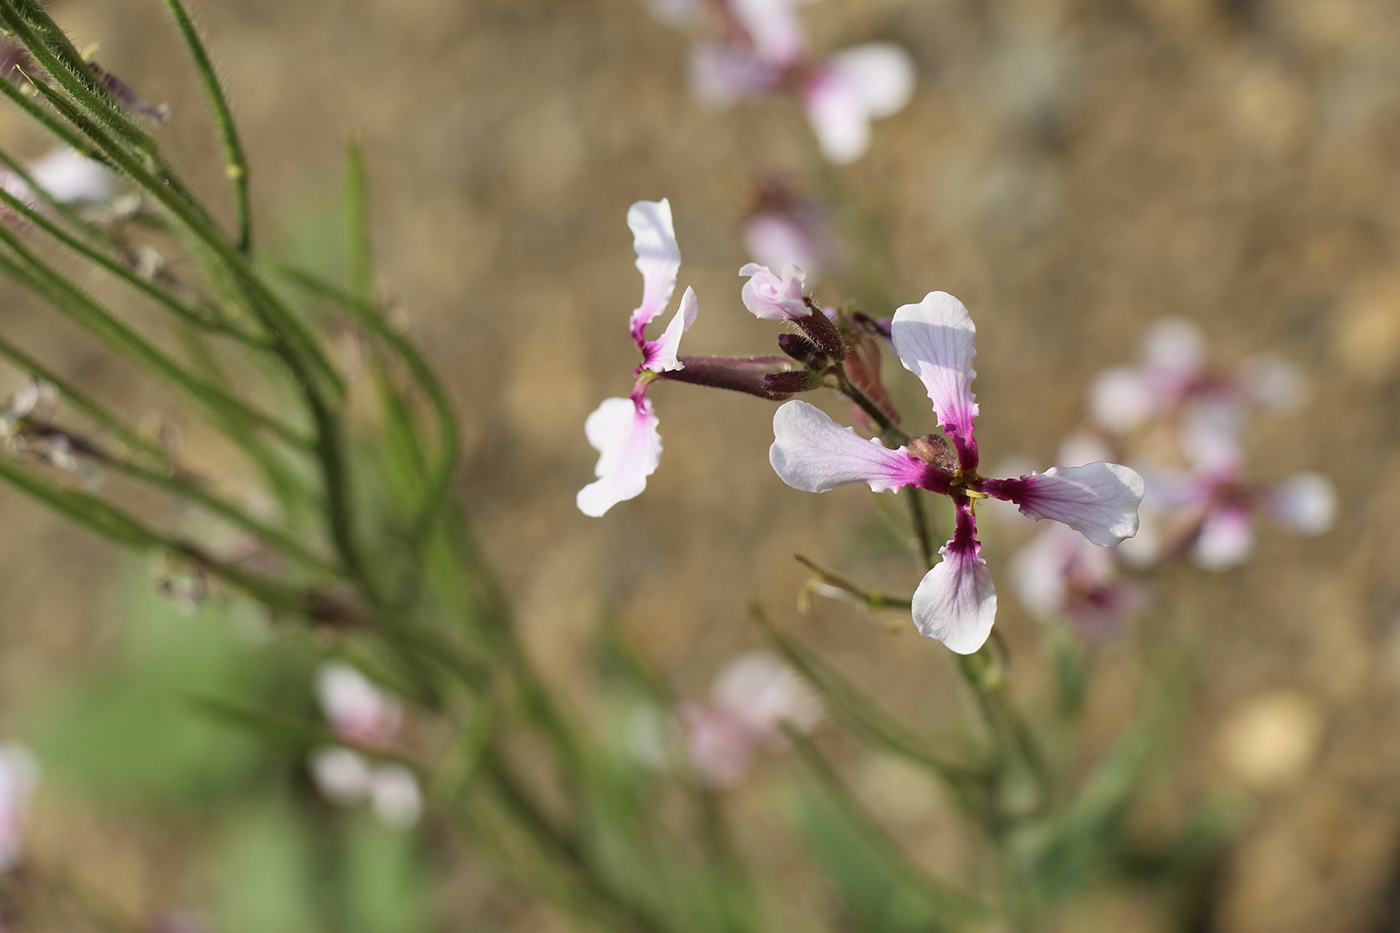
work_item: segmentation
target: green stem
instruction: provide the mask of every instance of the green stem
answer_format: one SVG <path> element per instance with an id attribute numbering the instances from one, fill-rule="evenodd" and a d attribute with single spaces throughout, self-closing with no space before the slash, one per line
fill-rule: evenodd
<path id="1" fill-rule="evenodd" d="M 301 358 L 301 353 L 336 394 L 343 394 L 345 386 L 313 338 L 295 317 L 259 279 L 248 263 L 198 205 L 187 197 L 175 179 L 163 170 L 158 176 L 148 168 L 144 158 L 135 157 L 69 101 L 41 82 L 34 87 L 62 117 L 72 123 L 87 140 L 81 144 L 82 151 L 90 152 L 94 143 L 98 151 L 170 212 L 190 233 L 210 250 L 231 277 L 248 302 L 250 309 L 284 349 L 279 355 L 293 371 L 306 369 Z M 0 82 L 0 92 L 13 97 L 5 88 L 6 82 Z M 299 380 L 310 381 L 310 374 L 304 371 Z M 48 128 L 56 121 L 42 120 Z"/>
<path id="2" fill-rule="evenodd" d="M 68 233 L 28 205 L 8 192 L 0 188 L 0 202 L 53 238 L 170 311 L 183 321 L 196 327 L 231 338 L 244 345 L 261 352 L 271 349 L 269 343 L 262 338 L 244 331 L 232 323 L 216 318 L 207 310 L 203 313 L 183 303 L 168 292 L 137 274 L 126 264 L 112 258 Z M 13 164 L 5 153 L 0 153 L 0 161 Z"/>
<path id="3" fill-rule="evenodd" d="M 273 267 L 275 271 L 303 289 L 319 294 L 348 310 L 363 324 L 393 349 L 428 396 L 437 421 L 439 457 L 415 522 L 415 538 L 421 539 L 426 534 L 445 503 L 457 461 L 459 446 L 459 429 L 451 402 L 443 385 L 419 351 L 402 334 L 390 327 L 375 307 L 302 270 L 278 264 Z"/>
<path id="4" fill-rule="evenodd" d="M 313 553 L 290 535 L 249 515 L 238 507 L 200 487 L 199 482 L 153 470 L 109 454 L 84 441 L 84 450 L 101 464 L 136 479 L 176 495 L 281 549 L 285 553 L 311 570 L 332 577 L 339 576 L 341 571 Z"/>
<path id="5" fill-rule="evenodd" d="M 309 446 L 308 441 L 298 432 L 271 416 L 251 408 L 219 387 L 196 378 L 83 292 L 64 276 L 39 258 L 14 231 L 0 223 L 0 238 L 30 269 L 5 256 L 0 256 L 0 270 L 35 290 L 76 323 L 133 360 L 137 365 L 157 373 L 212 410 L 248 419 L 290 445 L 304 449 Z"/>
<path id="6" fill-rule="evenodd" d="M 545 852 L 563 865 L 597 908 L 611 915 L 627 929 L 642 933 L 664 933 L 664 927 L 659 925 L 628 898 L 616 890 L 588 859 L 579 844 L 559 830 L 530 799 L 494 749 L 487 749 L 481 769 L 483 779 L 488 781 L 499 798 L 519 824 L 527 830 Z M 619 929 L 615 925 L 607 929 Z"/>
<path id="7" fill-rule="evenodd" d="M 108 92 L 63 32 L 36 3 L 5 0 L 0 5 L 0 19 L 51 78 L 80 105 L 130 146 L 142 152 L 155 151 L 154 138 L 135 124 L 120 105 Z"/>
<path id="8" fill-rule="evenodd" d="M 225 152 L 226 174 L 233 186 L 238 220 L 237 248 L 245 257 L 252 254 L 252 225 L 247 161 L 229 104 L 201 39 L 181 0 L 166 0 L 167 5 L 194 60 L 216 121 Z"/>
<path id="9" fill-rule="evenodd" d="M 154 530 L 124 511 L 89 493 L 57 487 L 40 479 L 24 468 L 4 457 L 0 457 L 0 477 L 59 513 L 123 546 L 139 551 L 171 553 L 189 560 L 213 576 L 248 593 L 251 597 L 269 607 L 304 614 L 306 610 L 306 602 L 301 593 L 286 585 L 248 572 L 214 558 L 195 545 Z"/>
<path id="10" fill-rule="evenodd" d="M 847 788 L 831 765 L 806 735 L 785 722 L 783 731 L 832 805 L 855 831 L 865 838 L 872 847 L 882 852 L 895 872 L 920 890 L 939 907 L 940 913 L 957 915 L 967 919 L 977 919 L 988 916 L 987 907 L 972 897 L 928 876 L 884 830 Z"/>
<path id="11" fill-rule="evenodd" d="M 0 354 L 8 358 L 19 367 L 26 370 L 39 380 L 52 384 L 59 392 L 61 397 L 68 401 L 114 435 L 131 450 L 141 452 L 163 462 L 168 459 L 164 451 L 156 444 L 142 437 L 119 417 L 109 411 L 56 372 L 46 366 L 0 334 Z"/>

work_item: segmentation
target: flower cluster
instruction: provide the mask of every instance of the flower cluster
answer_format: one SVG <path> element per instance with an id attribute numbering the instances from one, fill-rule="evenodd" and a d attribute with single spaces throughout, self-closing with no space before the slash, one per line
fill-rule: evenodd
<path id="1" fill-rule="evenodd" d="M 790 667 L 767 652 L 755 651 L 738 656 L 726 664 L 718 674 L 706 699 L 685 699 L 671 712 L 648 706 L 634 712 L 629 733 L 634 752 L 651 767 L 664 769 L 679 765 L 690 770 L 703 784 L 720 790 L 734 786 L 749 772 L 761 753 L 785 747 L 784 724 L 806 734 L 816 726 L 824 713 L 820 701 Z"/>
<path id="2" fill-rule="evenodd" d="M 813 58 L 796 8 L 810 0 L 651 0 L 656 14 L 678 25 L 704 16 L 715 26 L 709 37 L 697 41 L 691 51 L 690 80 L 695 95 L 708 104 L 723 107 L 742 99 L 793 91 L 799 98 L 826 158 L 838 164 L 853 162 L 868 149 L 871 121 L 893 115 L 905 107 L 912 93 L 915 77 L 913 64 L 906 50 L 892 43 L 880 42 L 855 46 L 819 60 Z"/>
<path id="3" fill-rule="evenodd" d="M 703 357 L 701 372 L 689 371 L 691 358 L 677 356 L 679 336 L 695 320 L 695 295 L 689 290 L 662 338 L 647 341 L 643 329 L 669 301 L 679 264 L 669 206 L 664 202 L 639 202 L 628 211 L 644 285 L 643 304 L 632 314 L 632 338 L 642 355 L 631 399 L 607 399 L 584 425 L 589 441 L 600 453 L 596 481 L 579 492 L 578 505 L 585 514 L 599 516 L 615 503 L 639 494 L 660 458 L 660 439 L 646 389 L 662 376 L 719 387 L 742 389 L 772 400 L 822 386 L 836 388 L 856 404 L 864 426 L 904 443 L 893 449 L 839 425 L 813 404 L 789 400 L 776 411 L 770 461 L 781 480 L 796 488 L 819 493 L 850 483 L 864 483 L 877 492 L 913 487 L 949 496 L 955 513 L 954 535 L 940 551 L 944 559 L 929 571 L 913 595 L 913 618 L 920 632 L 963 654 L 977 651 L 990 635 L 997 597 L 978 542 L 974 506 L 978 498 L 1011 501 L 1028 517 L 1053 519 L 1073 529 L 1097 546 L 1113 546 L 1136 533 L 1145 482 L 1132 468 L 1100 461 L 1005 479 L 981 477 L 973 421 L 980 411 L 972 391 L 975 328 L 965 307 L 947 293 L 931 292 L 919 303 L 900 307 L 886 328 L 862 314 L 823 310 L 805 292 L 805 273 L 792 263 L 778 273 L 753 262 L 742 267 L 741 303 L 758 318 L 790 322 L 798 331 L 777 338 L 789 365 L 779 369 L 773 356 L 724 361 Z M 879 381 L 879 343 L 888 340 L 904 366 L 923 381 L 944 436 L 907 437 L 897 426 L 899 418 Z"/>
<path id="4" fill-rule="evenodd" d="M 321 792 L 331 801 L 348 807 L 369 799 L 377 816 L 390 827 L 407 828 L 417 822 L 422 810 L 422 799 L 416 776 L 405 766 L 392 762 L 376 763 L 363 753 L 380 754 L 387 752 L 402 724 L 402 708 L 398 701 L 382 692 L 356 669 L 344 663 L 327 663 L 319 669 L 316 686 L 318 699 L 334 734 L 345 744 L 325 747 L 312 752 L 309 762 L 310 773 Z"/>
<path id="5" fill-rule="evenodd" d="M 1145 476 L 1147 489 L 1140 511 L 1142 531 L 1113 554 L 1094 554 L 1064 537 L 1047 533 L 1036 538 L 1013 561 L 1022 603 L 1037 617 L 1066 619 L 1084 634 L 1109 633 L 1146 603 L 1146 589 L 1124 574 L 1182 555 L 1199 568 L 1219 571 L 1242 564 L 1252 551 L 1255 519 L 1260 515 L 1301 534 L 1319 534 L 1330 528 L 1337 504 L 1331 482 L 1319 474 L 1304 471 L 1272 484 L 1251 479 L 1245 455 L 1245 432 L 1252 414 L 1263 411 L 1286 412 L 1299 406 L 1306 391 L 1296 368 L 1276 358 L 1259 354 L 1231 371 L 1210 365 L 1202 332 L 1189 322 L 1170 318 L 1153 325 L 1145 336 L 1138 365 L 1105 370 L 1092 384 L 1089 402 L 1094 431 L 1081 432 L 1066 447 L 1064 458 L 1072 462 L 1116 453 Z"/>
<path id="6" fill-rule="evenodd" d="M 1330 527 L 1335 513 L 1335 495 L 1328 479 L 1311 472 L 1298 473 L 1278 483 L 1257 483 L 1249 477 L 1244 442 L 1250 415 L 1258 411 L 1288 412 L 1301 404 L 1305 391 L 1302 376 L 1289 364 L 1269 356 L 1253 356 L 1232 372 L 1208 365 L 1203 335 L 1192 324 L 1171 318 L 1154 325 L 1144 337 L 1140 366 L 1108 370 L 1093 383 L 1090 402 L 1096 424 L 1119 444 L 1150 479 L 1149 494 L 1144 504 L 1144 536 L 1124 555 L 1141 564 L 1184 553 L 1201 569 L 1223 570 L 1246 561 L 1252 549 L 1254 518 L 1262 515 L 1299 534 L 1320 534 Z"/>

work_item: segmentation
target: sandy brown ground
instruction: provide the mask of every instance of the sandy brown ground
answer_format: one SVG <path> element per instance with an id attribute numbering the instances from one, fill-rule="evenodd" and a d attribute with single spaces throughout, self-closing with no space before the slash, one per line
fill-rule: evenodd
<path id="1" fill-rule="evenodd" d="M 1400 925 L 1400 747 L 1392 718 L 1400 709 L 1400 538 L 1400 379 L 1400 7 L 1380 0 L 829 0 L 806 11 L 819 51 L 871 38 L 898 38 L 918 59 L 919 91 L 907 111 L 877 126 L 872 153 L 843 174 L 848 188 L 887 216 L 889 296 L 902 303 L 938 287 L 963 298 L 979 324 L 980 439 L 988 459 L 1019 453 L 1044 464 L 1081 414 L 1086 384 L 1100 368 L 1127 360 L 1147 323 L 1173 313 L 1201 323 L 1223 361 L 1268 347 L 1300 363 L 1313 381 L 1312 401 L 1299 416 L 1263 422 L 1251 445 L 1261 478 L 1317 468 L 1336 480 L 1343 504 L 1336 530 L 1316 541 L 1264 533 L 1254 562 L 1227 575 L 1175 574 L 1164 596 L 1189 620 L 1202 660 L 1186 770 L 1201 785 L 1230 776 L 1219 751 L 1233 716 L 1278 689 L 1323 726 L 1316 755 L 1248 797 L 1246 830 L 1229 859 L 1212 915 L 1218 931 L 1375 931 Z M 640 294 L 623 213 L 634 199 L 670 197 L 685 258 L 680 282 L 697 288 L 702 311 L 686 347 L 693 353 L 767 353 L 772 332 L 738 305 L 739 223 L 756 173 L 815 180 L 823 172 L 797 110 L 785 100 L 708 113 L 689 100 L 683 76 L 684 37 L 651 19 L 637 0 L 245 0 L 194 5 L 238 106 L 267 242 L 287 239 L 301 217 L 330 209 L 346 134 L 360 133 L 370 158 L 381 278 L 451 387 L 467 428 L 463 486 L 545 666 L 566 678 L 597 619 L 617 611 L 684 691 L 702 690 L 721 659 L 752 644 L 742 605 L 751 596 L 919 724 L 935 727 L 954 703 L 950 670 L 934 644 L 877 634 L 840 609 L 799 617 L 794 549 L 841 566 L 871 512 L 867 497 L 851 489 L 818 499 L 781 486 L 766 465 L 770 410 L 760 401 L 663 385 L 655 394 L 667 450 L 645 496 L 595 521 L 577 514 L 572 497 L 592 471 L 581 422 L 601 397 L 624 392 L 634 359 L 623 321 Z M 100 651 L 116 623 L 103 609 L 112 553 L 7 492 L 0 496 L 0 707 Z M 80 44 L 101 41 L 103 64 L 175 112 L 164 139 L 213 192 L 218 168 L 195 84 L 155 0 L 54 0 Z M 71 816 L 105 845 L 111 880 L 133 904 L 165 902 L 198 886 L 175 871 L 182 845 L 111 817 Z M 82 378 L 135 405 L 142 398 L 122 369 L 49 333 L 32 302 L 13 295 L 0 314 Z M 878 768 L 865 789 L 912 838 L 937 805 L 882 790 Z M 1006 599 L 999 624 L 1018 648 L 1034 647 L 1032 623 Z M 1132 905 L 1107 905 L 1078 929 L 1130 929 Z M 912 588 L 916 568 L 899 564 L 867 571 L 889 588 Z M 1018 538 L 989 532 L 988 556 L 1003 562 Z M 822 298 L 847 297 L 835 279 L 817 285 Z M 911 411 L 919 411 L 917 387 L 901 387 Z"/>

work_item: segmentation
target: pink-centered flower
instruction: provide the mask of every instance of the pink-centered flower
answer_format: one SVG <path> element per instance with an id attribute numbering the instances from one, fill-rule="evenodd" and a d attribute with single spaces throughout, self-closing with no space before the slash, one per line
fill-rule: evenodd
<path id="1" fill-rule="evenodd" d="M 814 60 L 796 8 L 811 0 L 714 0 L 706 5 L 715 13 L 720 26 L 719 35 L 695 43 L 690 60 L 690 80 L 693 91 L 703 103 L 724 108 L 740 100 L 792 91 L 800 98 L 824 155 L 835 163 L 850 163 L 864 154 L 869 144 L 871 121 L 892 115 L 904 107 L 912 94 L 915 77 L 913 62 L 906 50 L 891 43 L 872 43 L 847 49 L 821 60 Z M 662 19 L 678 24 L 699 12 L 702 4 L 683 0 L 653 0 L 653 8 Z"/>
<path id="2" fill-rule="evenodd" d="M 734 659 L 719 673 L 708 701 L 686 701 L 678 710 L 688 759 L 700 778 L 712 786 L 725 787 L 736 783 L 748 770 L 761 751 L 783 745 L 781 726 L 785 722 L 806 733 L 822 718 L 821 703 L 790 668 L 772 655 L 762 652 L 751 652 Z"/>
<path id="3" fill-rule="evenodd" d="M 627 217 L 637 256 L 636 265 L 644 280 L 642 303 L 632 312 L 629 330 L 643 358 L 634 373 L 636 380 L 630 397 L 606 399 L 585 421 L 585 434 L 589 442 L 601 455 L 595 468 L 596 481 L 584 487 L 577 495 L 577 507 L 586 515 L 598 518 L 619 502 L 634 498 L 644 490 L 647 478 L 656 470 L 662 447 L 657 417 L 646 392 L 660 373 L 684 369 L 677 355 L 681 336 L 695 321 L 699 305 L 693 290 L 687 287 L 678 310 L 660 337 L 650 340 L 644 335 L 650 322 L 666 308 L 674 291 L 681 259 L 668 200 L 642 201 L 632 204 Z"/>
<path id="4" fill-rule="evenodd" d="M 972 393 L 975 328 L 963 304 L 946 293 L 932 292 L 919 303 L 898 308 L 891 325 L 892 342 L 902 364 L 922 380 L 951 448 L 939 437 L 918 438 L 895 451 L 839 425 L 814 406 L 798 401 L 787 402 L 776 412 L 770 462 L 785 483 L 805 491 L 820 492 L 851 483 L 864 483 L 877 493 L 912 486 L 950 496 L 954 503 L 955 532 L 940 552 L 943 559 L 926 574 L 913 596 L 913 618 L 920 632 L 965 655 L 977 651 L 988 638 L 995 617 L 996 593 L 976 536 L 975 500 L 990 497 L 1013 502 L 1025 516 L 1062 522 L 1099 546 L 1113 546 L 1137 532 L 1137 510 L 1146 488 L 1139 474 L 1120 464 L 1097 462 L 1001 480 L 978 476 L 979 453 L 972 423 L 980 411 Z"/>
<path id="5" fill-rule="evenodd" d="M 1120 576 L 1112 550 L 1095 546 L 1064 525 L 1052 524 L 1042 531 L 1012 559 L 1011 570 L 1021 604 L 1036 618 L 1047 620 L 1055 619 L 1067 621 L 1082 635 L 1093 638 L 1110 635 L 1145 604 L 1145 592 L 1140 586 Z"/>

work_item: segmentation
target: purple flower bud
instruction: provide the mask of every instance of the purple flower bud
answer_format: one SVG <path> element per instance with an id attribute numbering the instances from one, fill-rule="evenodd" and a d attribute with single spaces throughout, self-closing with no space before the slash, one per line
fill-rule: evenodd
<path id="1" fill-rule="evenodd" d="M 796 318 L 792 321 L 822 350 L 825 355 L 836 361 L 845 360 L 848 350 L 846 342 L 836 324 L 825 315 L 809 298 L 805 301 L 812 312 L 804 317 Z"/>
<path id="2" fill-rule="evenodd" d="M 828 360 L 819 347 L 810 340 L 800 334 L 786 333 L 778 336 L 777 340 L 779 348 L 786 355 L 808 366 L 819 369 L 827 366 Z"/>

